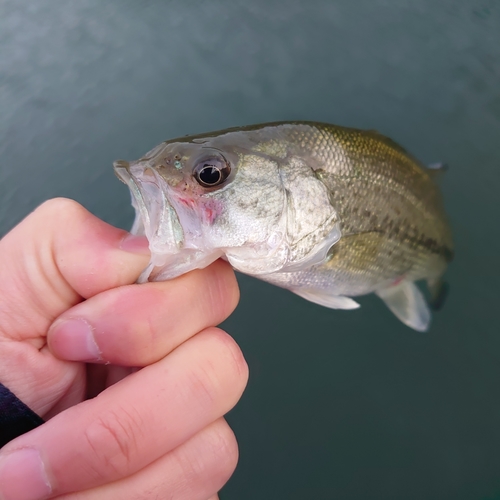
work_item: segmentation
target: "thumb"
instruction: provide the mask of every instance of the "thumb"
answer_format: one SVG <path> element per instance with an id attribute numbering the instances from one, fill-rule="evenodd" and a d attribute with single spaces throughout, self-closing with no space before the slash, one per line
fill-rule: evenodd
<path id="1" fill-rule="evenodd" d="M 40 373 L 50 360 L 41 361 L 41 356 L 48 357 L 48 352 L 40 352 L 44 346 L 46 333 L 54 319 L 80 301 L 107 289 L 134 282 L 147 264 L 149 252 L 145 238 L 133 236 L 100 220 L 77 203 L 67 199 L 55 199 L 44 203 L 18 225 L 0 241 L 0 343 L 0 382 L 4 383 L 23 400 L 19 390 L 31 386 L 34 393 Z M 30 397 L 24 400 L 29 404 Z"/>

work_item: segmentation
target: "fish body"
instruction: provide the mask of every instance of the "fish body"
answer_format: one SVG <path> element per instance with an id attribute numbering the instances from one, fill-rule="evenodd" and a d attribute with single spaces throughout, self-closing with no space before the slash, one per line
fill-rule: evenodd
<path id="1" fill-rule="evenodd" d="M 237 270 L 287 289 L 311 301 L 331 308 L 352 309 L 360 306 L 351 298 L 375 292 L 405 324 L 417 330 L 427 330 L 430 320 L 429 307 L 414 282 L 424 279 L 435 289 L 453 255 L 452 238 L 439 191 L 433 179 L 433 171 L 426 168 L 396 143 L 377 132 L 312 122 L 278 122 L 227 130 L 166 141 L 135 162 L 115 161 L 115 172 L 130 188 L 137 217 L 131 232 L 148 236 L 152 255 L 151 262 L 138 281 L 170 279 L 196 268 L 204 267 L 222 256 Z"/>

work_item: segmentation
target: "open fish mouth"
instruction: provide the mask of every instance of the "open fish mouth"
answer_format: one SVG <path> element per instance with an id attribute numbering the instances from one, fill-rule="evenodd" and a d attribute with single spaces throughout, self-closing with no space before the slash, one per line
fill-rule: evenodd
<path id="1" fill-rule="evenodd" d="M 147 237 L 155 266 L 163 265 L 168 255 L 177 253 L 182 249 L 184 242 L 184 232 L 177 213 L 167 197 L 168 186 L 152 168 L 143 165 L 133 164 L 121 160 L 114 163 L 114 169 L 116 174 L 130 189 L 132 204 L 136 211 L 136 215 L 131 232 L 132 234 L 143 235 Z"/>

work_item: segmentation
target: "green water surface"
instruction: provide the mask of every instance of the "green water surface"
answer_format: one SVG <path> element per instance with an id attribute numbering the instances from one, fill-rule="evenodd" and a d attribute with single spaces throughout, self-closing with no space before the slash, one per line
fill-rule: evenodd
<path id="1" fill-rule="evenodd" d="M 274 120 L 312 120 L 376 129 L 398 141 L 424 162 L 446 161 L 450 166 L 442 185 L 455 236 L 456 257 L 447 274 L 451 295 L 427 334 L 419 334 L 399 323 L 376 297 L 364 297 L 359 311 L 333 311 L 311 304 L 288 292 L 240 275 L 241 305 L 223 327 L 238 341 L 250 365 L 250 384 L 240 403 L 227 417 L 240 442 L 240 461 L 236 472 L 221 494 L 221 500 L 494 499 L 500 495 L 500 332 L 499 312 L 500 204 L 500 4 L 499 0 L 288 0 L 198 0 L 78 0 L 0 0 L 0 231 L 2 235 L 43 200 L 60 195 L 74 198 L 102 218 L 121 227 L 129 227 L 133 217 L 127 188 L 114 177 L 111 165 L 116 158 L 135 159 L 166 138 Z"/>

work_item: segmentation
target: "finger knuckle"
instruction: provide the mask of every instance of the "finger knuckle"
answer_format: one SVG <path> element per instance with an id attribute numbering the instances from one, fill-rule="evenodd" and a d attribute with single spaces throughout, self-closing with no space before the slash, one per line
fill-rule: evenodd
<path id="1" fill-rule="evenodd" d="M 134 457 L 138 449 L 138 441 L 137 430 L 143 428 L 137 420 L 137 416 L 122 408 L 118 410 L 109 411 L 96 418 L 86 429 L 84 435 L 88 450 L 90 450 L 89 459 L 89 464 L 98 478 L 120 477 L 126 474 L 131 470 Z"/>
<path id="2" fill-rule="evenodd" d="M 207 409 L 211 409 L 218 406 L 217 403 L 221 393 L 223 393 L 222 381 L 218 370 L 208 359 L 198 365 L 195 369 L 190 372 L 188 376 L 188 383 L 186 386 L 186 397 L 190 399 L 194 398 L 198 407 Z"/>
<path id="3" fill-rule="evenodd" d="M 146 287 L 140 290 L 135 286 L 131 285 L 118 288 L 113 291 L 108 306 L 108 310 L 112 310 L 120 317 L 121 337 L 121 342 L 118 347 L 111 341 L 107 346 L 110 352 L 128 360 L 133 354 L 133 360 L 139 367 L 149 364 L 161 358 L 162 350 L 162 345 L 165 339 L 162 335 L 164 327 L 158 320 L 157 310 L 153 307 L 162 303 L 161 298 L 156 290 Z M 103 337 L 102 342 L 106 343 L 108 339 Z M 140 310 L 140 315 L 136 313 Z"/>
<path id="4" fill-rule="evenodd" d="M 238 459 L 238 448 L 236 439 L 232 431 L 224 420 L 223 418 L 205 429 L 198 435 L 197 439 L 196 454 L 192 449 L 185 453 L 180 449 L 177 457 L 180 463 L 183 476 L 187 484 L 199 482 L 207 478 L 219 488 L 223 486 L 235 470 Z"/>
<path id="5" fill-rule="evenodd" d="M 204 344 L 201 348 L 205 354 L 200 359 L 195 369 L 190 372 L 190 395 L 194 394 L 199 405 L 208 408 L 227 411 L 237 402 L 245 386 L 248 376 L 248 369 L 240 349 L 231 337 L 218 328 L 209 328 L 200 334 L 200 341 Z"/>
<path id="6" fill-rule="evenodd" d="M 239 381 L 244 387 L 248 379 L 248 366 L 240 348 L 232 337 L 220 328 L 213 327 L 208 329 L 207 331 L 212 338 L 214 342 L 218 344 L 219 355 L 224 361 L 230 372 L 231 377 L 235 380 Z"/>
<path id="7" fill-rule="evenodd" d="M 208 295 L 210 299 L 207 303 L 212 310 L 212 315 L 215 315 L 217 323 L 227 318 L 236 307 L 239 300 L 239 289 L 234 272 L 226 263 L 218 262 L 209 268 L 212 273 L 207 281 L 209 288 Z"/>
<path id="8" fill-rule="evenodd" d="M 52 220 L 55 218 L 59 220 L 63 219 L 72 220 L 85 214 L 86 212 L 85 208 L 76 201 L 66 198 L 59 197 L 48 200 L 43 203 L 35 210 L 34 214 L 44 218 L 44 220 Z"/>
<path id="9" fill-rule="evenodd" d="M 238 444 L 234 433 L 225 420 L 221 419 L 211 430 L 209 437 L 209 450 L 215 470 L 212 472 L 217 476 L 225 483 L 233 473 L 237 465 L 239 456 Z"/>

